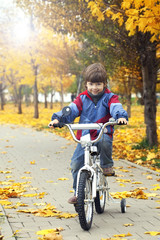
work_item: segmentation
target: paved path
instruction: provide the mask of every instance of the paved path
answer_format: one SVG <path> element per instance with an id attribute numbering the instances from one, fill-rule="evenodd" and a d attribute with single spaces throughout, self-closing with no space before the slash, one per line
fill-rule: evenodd
<path id="1" fill-rule="evenodd" d="M 0 125 L 0 181 L 8 181 L 16 183 L 29 181 L 26 194 L 31 193 L 40 193 L 45 192 L 44 198 L 40 199 L 33 197 L 9 198 L 14 205 L 18 202 L 25 203 L 29 205 L 28 207 L 19 207 L 16 209 L 9 209 L 2 205 L 0 210 L 7 216 L 0 217 L 1 232 L 5 237 L 5 239 L 32 239 L 36 240 L 38 236 L 35 233 L 40 230 L 61 227 L 65 229 L 61 232 L 64 240 L 98 240 L 110 238 L 117 234 L 126 234 L 129 232 L 133 236 L 123 238 L 127 239 L 134 239 L 138 240 L 143 239 L 147 240 L 160 239 L 160 235 L 154 236 L 143 234 L 148 231 L 160 231 L 160 210 L 155 207 L 160 207 L 158 200 L 160 201 L 160 191 L 151 190 L 160 182 L 156 180 L 160 178 L 155 172 L 147 172 L 147 169 L 140 167 L 135 167 L 126 161 L 115 161 L 116 173 L 120 176 L 116 178 L 115 177 L 109 178 L 109 184 L 111 188 L 111 192 L 131 191 L 139 187 L 145 187 L 144 193 L 158 193 L 159 197 L 150 197 L 146 201 L 145 199 L 127 198 L 127 205 L 129 206 L 125 214 L 121 213 L 119 203 L 108 202 L 104 213 L 100 215 L 94 213 L 92 228 L 88 232 L 81 229 L 79 224 L 78 217 L 66 219 L 58 219 L 55 217 L 46 217 L 34 216 L 33 214 L 17 212 L 18 209 L 37 208 L 33 203 L 47 203 L 55 206 L 59 211 L 66 212 L 73 214 L 75 213 L 74 207 L 67 203 L 68 198 L 72 196 L 72 177 L 70 171 L 70 159 L 74 150 L 75 144 L 52 133 L 40 131 L 36 131 L 32 129 L 8 125 Z M 132 180 L 131 182 L 123 183 L 117 182 L 118 179 Z M 12 236 L 18 229 L 18 238 Z M 68 178 L 69 180 L 60 181 L 58 178 Z M 125 228 L 124 224 L 134 224 Z M 0 185 L 3 188 L 11 185 Z M 44 206 L 38 206 L 39 209 Z"/>

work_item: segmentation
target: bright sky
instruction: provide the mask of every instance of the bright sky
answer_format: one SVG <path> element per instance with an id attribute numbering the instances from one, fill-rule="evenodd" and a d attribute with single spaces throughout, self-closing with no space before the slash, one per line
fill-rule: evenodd
<path id="1" fill-rule="evenodd" d="M 12 5 L 13 1 L 11 0 L 0 0 L 0 7 L 4 7 L 5 6 L 6 7 L 10 5 Z"/>
<path id="2" fill-rule="evenodd" d="M 2 24 L 8 21 L 9 21 L 12 23 L 14 23 L 11 30 L 14 38 L 15 38 L 16 42 L 22 42 L 26 40 L 29 36 L 30 33 L 29 18 L 27 18 L 24 14 L 22 10 L 16 7 L 15 3 L 13 3 L 13 0 L 0 0 L 0 24 Z"/>

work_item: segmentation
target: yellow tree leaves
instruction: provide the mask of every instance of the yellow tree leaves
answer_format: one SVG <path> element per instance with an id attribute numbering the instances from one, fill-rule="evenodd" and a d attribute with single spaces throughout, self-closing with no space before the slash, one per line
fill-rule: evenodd
<path id="1" fill-rule="evenodd" d="M 152 167 L 154 166 L 159 162 L 160 156 L 160 152 L 159 145 L 157 150 L 154 149 L 140 148 L 133 147 L 140 143 L 145 136 L 145 133 L 144 118 L 142 114 L 142 107 L 134 106 L 136 107 L 132 107 L 132 116 L 129 120 L 129 128 L 121 129 L 119 126 L 115 131 L 114 135 L 113 148 L 113 158 L 116 159 L 126 159 L 139 165 L 142 165 L 157 171 L 159 171 L 158 168 Z M 157 116 L 157 124 L 159 127 L 160 123 L 160 117 L 158 114 Z M 158 126 L 158 136 L 160 136 L 160 130 Z M 158 113 L 159 111 L 159 105 L 158 107 Z M 140 110 L 141 107 L 141 112 Z"/>
<path id="2" fill-rule="evenodd" d="M 91 10 L 93 16 L 96 16 L 98 21 L 104 21 L 105 18 L 103 12 L 99 9 L 104 6 L 103 1 L 101 0 L 99 1 L 94 2 L 96 1 L 89 1 L 88 6 Z"/>
<path id="3" fill-rule="evenodd" d="M 101 0 L 97 0 L 96 2 L 90 1 L 92 2 L 89 2 L 88 6 L 91 10 L 93 16 L 96 16 L 99 21 L 104 20 L 105 16 L 110 17 L 113 21 L 118 20 L 120 27 L 123 23 L 125 21 L 125 25 L 127 30 L 129 31 L 129 35 L 134 35 L 137 30 L 146 33 L 144 32 L 149 32 L 153 35 L 152 37 L 152 41 L 157 40 L 158 40 L 159 36 L 160 26 L 160 20 L 159 22 L 160 14 L 159 1 L 157 0 L 151 0 L 153 1 L 148 0 L 142 1 L 144 0 L 123 0 L 121 3 L 121 8 L 118 7 L 118 5 L 111 5 Z M 126 17 L 128 17 L 127 18 L 126 22 L 125 19 Z"/>
<path id="4" fill-rule="evenodd" d="M 151 40 L 153 41 L 157 39 L 157 35 L 159 34 L 160 28 L 160 24 L 159 20 L 160 16 L 160 11 L 159 4 L 157 0 L 151 1 L 139 1 L 135 0 L 129 8 L 128 7 L 125 3 L 127 1 L 123 1 L 124 3 L 122 7 L 125 12 L 126 16 L 127 14 L 128 19 L 125 24 L 126 24 L 126 29 L 130 32 L 129 35 L 133 35 L 135 33 L 137 26 L 138 28 L 138 30 L 145 33 L 145 32 L 149 32 L 154 35 L 153 36 Z"/>
<path id="5" fill-rule="evenodd" d="M 44 44 L 40 51 L 43 57 L 41 59 L 41 66 L 40 66 L 42 82 L 41 80 L 39 84 L 41 90 L 46 86 L 50 86 L 51 84 L 51 79 L 53 83 L 54 84 L 52 84 L 57 91 L 61 91 L 61 84 L 63 84 L 64 93 L 66 90 L 66 88 L 70 86 L 74 80 L 74 75 L 70 74 L 69 65 L 69 58 L 73 57 L 74 59 L 75 50 L 77 49 L 78 45 L 76 41 L 66 36 L 67 37 L 60 35 L 62 34 L 53 34 L 53 32 L 46 29 L 44 29 L 43 32 L 43 42 Z"/>
<path id="6" fill-rule="evenodd" d="M 137 66 L 131 66 L 133 67 L 129 69 L 126 67 L 120 67 L 117 69 L 112 77 L 110 82 L 112 91 L 116 93 L 120 93 L 126 96 L 128 96 L 132 93 L 135 92 L 135 87 L 136 85 L 136 89 L 140 89 L 142 87 L 141 84 L 141 78 L 140 73 L 137 68 Z"/>
<path id="7" fill-rule="evenodd" d="M 65 91 L 76 78 L 70 73 L 69 64 L 69 58 L 74 58 L 76 49 L 77 49 L 78 45 L 74 38 L 69 37 L 69 35 L 65 36 L 58 34 L 51 29 L 47 29 L 41 26 L 36 26 L 34 30 L 30 28 L 30 33 L 27 41 L 18 41 L 13 31 L 15 22 L 18 18 L 11 15 L 10 18 L 11 25 L 10 23 L 7 28 L 8 33 L 7 37 L 10 44 L 8 44 L 7 40 L 3 41 L 2 48 L 3 51 L 0 58 L 0 76 L 3 74 L 5 77 L 5 83 L 7 83 L 7 87 L 11 93 L 12 92 L 21 85 L 28 85 L 32 87 L 34 83 L 35 79 L 35 67 L 39 68 L 37 72 L 38 88 L 39 91 L 44 92 L 44 89 L 49 86 L 59 91 L 61 90 L 59 86 L 62 78 L 63 89 L 65 93 Z M 5 38 L 5 31 L 1 31 L 1 36 Z M 19 32 L 22 36 L 24 32 Z"/>

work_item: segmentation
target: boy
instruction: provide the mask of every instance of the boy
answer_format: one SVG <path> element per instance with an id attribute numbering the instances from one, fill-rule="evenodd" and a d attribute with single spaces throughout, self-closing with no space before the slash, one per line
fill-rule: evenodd
<path id="1" fill-rule="evenodd" d="M 68 123 L 73 122 L 76 117 L 80 116 L 79 123 L 104 123 L 108 122 L 111 117 L 119 121 L 117 122 L 127 124 L 128 117 L 126 112 L 119 101 L 118 96 L 114 94 L 106 88 L 107 80 L 107 74 L 105 69 L 103 65 L 99 63 L 95 63 L 88 66 L 84 72 L 84 80 L 86 89 L 87 90 L 83 92 L 69 105 L 72 110 L 71 114 L 65 118 L 63 118 L 63 122 Z M 113 126 L 108 126 L 106 131 L 101 139 L 95 144 L 100 152 L 100 164 L 103 169 L 103 173 L 105 176 L 114 175 L 112 153 L 112 144 L 114 128 Z M 76 149 L 71 160 L 71 170 L 73 178 L 73 188 L 76 192 L 77 175 L 79 170 L 84 164 L 84 151 L 80 144 L 78 144 Z M 52 114 L 52 120 L 50 123 L 50 125 L 58 123 L 60 118 L 62 114 L 62 111 Z M 87 134 L 89 130 L 77 130 L 77 137 L 79 140 L 81 136 Z M 78 201 L 75 195 L 68 200 L 69 204 L 74 204 Z M 97 130 L 90 130 L 91 135 L 91 139 L 95 139 L 97 136 Z"/>

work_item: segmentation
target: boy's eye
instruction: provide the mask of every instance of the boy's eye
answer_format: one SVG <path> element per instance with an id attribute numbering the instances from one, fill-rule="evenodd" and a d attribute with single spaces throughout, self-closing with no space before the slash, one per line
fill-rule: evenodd
<path id="1" fill-rule="evenodd" d="M 103 85 L 103 83 L 102 82 L 98 82 L 92 83 L 93 82 L 88 82 L 87 85 L 90 86 L 97 86 L 98 87 Z"/>

